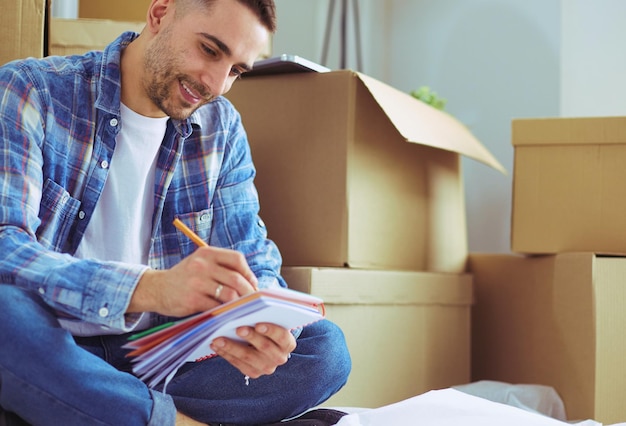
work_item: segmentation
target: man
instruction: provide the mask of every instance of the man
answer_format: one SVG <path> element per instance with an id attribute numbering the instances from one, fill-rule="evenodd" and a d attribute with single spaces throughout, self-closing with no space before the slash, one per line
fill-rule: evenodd
<path id="1" fill-rule="evenodd" d="M 131 363 L 122 348 L 130 333 L 208 309 L 261 288 L 286 285 L 279 274 L 281 258 L 259 217 L 250 151 L 239 116 L 223 95 L 241 74 L 249 69 L 275 29 L 274 0 L 152 0 L 142 34 L 124 33 L 103 51 L 73 57 L 18 60 L 0 68 L 0 251 L 0 416 L 9 424 L 92 425 L 265 424 L 296 416 L 327 399 L 344 385 L 351 366 L 342 332 L 326 319 L 294 332 L 266 323 L 237 330 L 244 343 L 220 338 L 211 344 L 219 357 L 184 365 L 164 391 L 149 388 L 132 374 Z M 197 248 L 171 224 L 177 217 L 209 243 L 209 247 Z"/>

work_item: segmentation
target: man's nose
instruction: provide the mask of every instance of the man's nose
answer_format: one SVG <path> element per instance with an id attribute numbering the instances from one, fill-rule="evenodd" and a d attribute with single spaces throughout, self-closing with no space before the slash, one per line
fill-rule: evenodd
<path id="1" fill-rule="evenodd" d="M 216 97 L 225 93 L 230 87 L 231 73 L 230 75 L 231 66 L 226 64 L 219 64 L 212 67 L 205 72 L 203 78 L 203 82 L 209 89 L 212 95 Z"/>

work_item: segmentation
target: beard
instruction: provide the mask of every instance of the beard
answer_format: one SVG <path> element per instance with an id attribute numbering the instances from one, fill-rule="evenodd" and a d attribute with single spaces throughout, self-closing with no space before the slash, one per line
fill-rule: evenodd
<path id="1" fill-rule="evenodd" d="M 187 118 L 198 108 L 214 99 L 205 86 L 196 82 L 186 74 L 179 72 L 181 61 L 175 55 L 176 50 L 170 47 L 171 33 L 168 28 L 146 50 L 144 62 L 145 71 L 143 81 L 144 88 L 147 95 L 154 104 L 169 117 L 179 120 L 183 120 Z M 199 95 L 201 99 L 197 104 L 191 104 L 185 101 L 178 92 L 182 83 Z"/>

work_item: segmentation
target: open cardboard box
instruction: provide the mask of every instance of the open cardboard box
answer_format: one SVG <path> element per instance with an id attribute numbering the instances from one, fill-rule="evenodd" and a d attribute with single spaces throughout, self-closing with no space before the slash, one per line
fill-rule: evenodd
<path id="1" fill-rule="evenodd" d="M 227 96 L 241 113 L 248 134 L 257 171 L 256 183 L 261 199 L 261 215 L 269 230 L 269 237 L 277 243 L 287 266 L 352 267 L 356 268 L 454 272 L 463 272 L 467 254 L 467 236 L 460 154 L 470 157 L 502 171 L 502 166 L 465 126 L 451 116 L 362 73 L 343 70 L 324 73 L 299 73 L 245 78 L 235 84 Z"/>

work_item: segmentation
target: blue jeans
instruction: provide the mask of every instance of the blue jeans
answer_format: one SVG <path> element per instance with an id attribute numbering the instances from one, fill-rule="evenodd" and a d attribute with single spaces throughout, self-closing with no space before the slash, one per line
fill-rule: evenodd
<path id="1" fill-rule="evenodd" d="M 101 336 L 75 339 L 59 325 L 55 314 L 36 293 L 23 290 L 12 285 L 0 284 L 0 423 L 4 413 L 7 424 L 20 424 L 19 419 L 34 425 L 174 425 L 176 409 L 206 424 L 264 424 L 295 416 L 325 401 L 345 384 L 351 367 L 351 362 L 342 332 L 331 322 L 323 320 L 305 327 L 297 341 L 297 347 L 286 364 L 277 368 L 274 374 L 250 380 L 248 385 L 241 373 L 220 357 L 184 365 L 167 387 L 167 394 L 149 388 L 131 373 L 131 366 L 121 346 L 128 336 Z"/>

